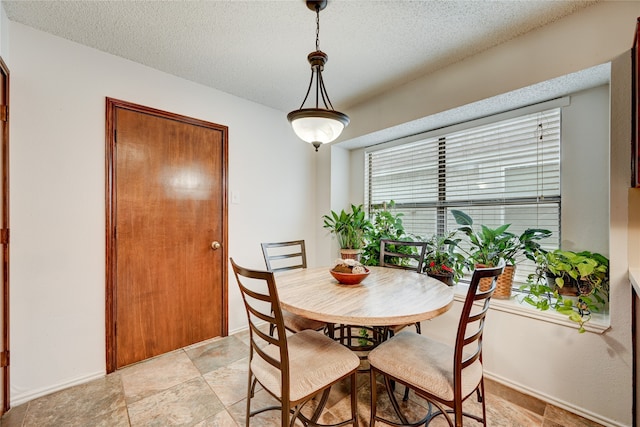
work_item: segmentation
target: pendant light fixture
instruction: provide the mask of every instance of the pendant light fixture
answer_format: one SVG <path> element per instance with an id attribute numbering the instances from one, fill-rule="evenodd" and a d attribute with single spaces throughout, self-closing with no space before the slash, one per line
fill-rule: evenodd
<path id="1" fill-rule="evenodd" d="M 306 0 L 307 7 L 316 13 L 316 50 L 308 55 L 308 60 L 311 65 L 311 77 L 307 92 L 299 109 L 289 113 L 287 117 L 294 131 L 299 138 L 312 144 L 317 152 L 320 145 L 332 142 L 340 135 L 342 131 L 349 123 L 349 117 L 345 114 L 334 110 L 325 87 L 322 72 L 328 59 L 327 55 L 319 49 L 319 12 L 325 8 L 328 0 Z M 311 108 L 303 108 L 314 84 L 315 77 L 315 106 Z M 319 107 L 321 99 L 324 108 Z"/>

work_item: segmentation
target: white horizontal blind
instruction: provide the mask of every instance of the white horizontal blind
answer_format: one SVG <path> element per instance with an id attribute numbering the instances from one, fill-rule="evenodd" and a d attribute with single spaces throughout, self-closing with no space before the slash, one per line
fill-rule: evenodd
<path id="1" fill-rule="evenodd" d="M 548 110 L 449 133 L 390 148 L 367 152 L 365 205 L 371 210 L 391 200 L 396 202 L 396 211 L 404 214 L 403 223 L 407 232 L 425 238 L 458 227 L 449 210 L 456 209 L 464 211 L 473 218 L 475 227 L 483 224 L 491 228 L 510 223 L 509 231 L 518 235 L 528 228 L 544 228 L 552 231 L 554 236 L 543 244 L 551 249 L 559 246 L 561 196 L 560 191 L 560 108 Z M 525 281 L 528 273 L 534 267 L 520 264 L 516 274 L 516 281 Z"/>

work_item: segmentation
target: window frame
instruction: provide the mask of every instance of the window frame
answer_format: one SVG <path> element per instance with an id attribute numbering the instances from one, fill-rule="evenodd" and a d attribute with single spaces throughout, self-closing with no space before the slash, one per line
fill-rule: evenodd
<path id="1" fill-rule="evenodd" d="M 396 210 L 400 210 L 404 207 L 419 208 L 433 208 L 436 212 L 435 233 L 441 235 L 449 229 L 453 229 L 446 217 L 450 208 L 464 209 L 465 207 L 492 206 L 530 206 L 548 205 L 557 206 L 557 218 L 554 223 L 557 232 L 553 242 L 547 241 L 546 245 L 559 247 L 561 240 L 562 206 L 562 188 L 560 170 L 562 166 L 562 156 L 558 150 L 558 194 L 550 197 L 545 197 L 545 203 L 541 204 L 539 199 L 534 196 L 504 201 L 497 203 L 495 198 L 476 199 L 468 203 L 458 200 L 446 200 L 446 141 L 447 135 L 519 117 L 559 108 L 560 124 L 562 119 L 562 108 L 570 104 L 570 97 L 566 96 L 548 101 L 456 124 L 417 134 L 369 147 L 364 149 L 364 167 L 365 175 L 364 179 L 365 207 L 369 213 L 380 207 L 371 203 L 372 197 L 370 182 L 372 178 L 370 165 L 371 153 L 417 142 L 437 138 L 438 142 L 437 150 L 438 154 L 437 171 L 438 176 L 437 193 L 437 199 L 431 202 L 405 203 L 396 200 Z M 514 281 L 514 290 L 524 282 L 523 276 L 519 281 Z M 559 134 L 559 151 L 561 146 L 562 134 L 562 126 L 560 125 Z M 536 166 L 541 164 L 536 162 L 530 164 Z"/>

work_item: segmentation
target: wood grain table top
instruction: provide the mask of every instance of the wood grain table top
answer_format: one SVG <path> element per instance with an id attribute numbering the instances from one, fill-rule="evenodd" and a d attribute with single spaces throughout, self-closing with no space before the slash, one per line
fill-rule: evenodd
<path id="1" fill-rule="evenodd" d="M 439 281 L 426 275 L 407 270 L 384 267 L 369 267 L 370 273 L 359 285 L 342 285 L 330 273 L 331 266 L 319 267 L 288 271 L 276 274 L 277 289 L 282 308 L 299 315 L 309 318 L 330 323 L 372 326 L 388 326 L 402 324 L 409 324 L 435 317 L 447 311 L 453 303 L 454 293 L 450 287 Z"/>

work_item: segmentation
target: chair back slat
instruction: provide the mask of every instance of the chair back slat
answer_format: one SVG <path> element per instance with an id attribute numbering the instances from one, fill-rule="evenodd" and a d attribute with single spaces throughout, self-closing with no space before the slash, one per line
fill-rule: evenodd
<path id="1" fill-rule="evenodd" d="M 259 336 L 257 338 L 261 339 L 269 344 L 277 345 L 278 341 L 278 338 L 270 335 L 262 331 L 258 325 L 255 325 L 252 321 L 251 325 L 253 332 Z"/>
<path id="2" fill-rule="evenodd" d="M 472 335 L 468 336 L 464 339 L 464 346 L 466 346 L 470 344 L 478 339 L 480 334 L 482 333 L 482 329 L 477 329 Z"/>
<path id="3" fill-rule="evenodd" d="M 258 310 L 257 310 L 253 307 L 248 307 L 247 310 L 254 316 L 261 320 L 266 322 L 273 323 L 275 322 L 275 318 L 274 316 L 270 316 Z"/>
<path id="4" fill-rule="evenodd" d="M 261 243 L 262 250 L 267 270 L 277 272 L 303 268 L 307 268 L 305 240 L 294 240 L 296 241 L 278 242 L 273 242 Z"/>
<path id="5" fill-rule="evenodd" d="M 468 321 L 470 323 L 475 322 L 484 318 L 489 307 L 488 304 L 487 306 L 482 308 L 481 310 L 476 313 L 472 314 L 470 314 Z"/>
<path id="6" fill-rule="evenodd" d="M 282 368 L 282 361 L 273 357 L 270 355 L 266 354 L 263 350 L 264 347 L 255 346 L 254 348 L 253 346 L 253 352 L 254 352 L 262 359 L 266 362 L 273 366 L 277 369 L 281 370 Z"/>
<path id="7" fill-rule="evenodd" d="M 387 239 L 380 239 L 380 250 L 379 265 L 383 267 L 390 267 L 414 270 L 421 273 L 423 269 L 424 259 L 428 243 L 420 241 L 406 241 Z M 409 253 L 399 252 L 397 249 L 401 247 L 408 248 Z"/>
<path id="8" fill-rule="evenodd" d="M 482 349 L 481 345 L 477 345 L 472 353 L 468 353 L 466 358 L 462 361 L 461 365 L 461 369 L 463 370 L 467 367 L 474 363 L 474 362 L 480 358 Z"/>

